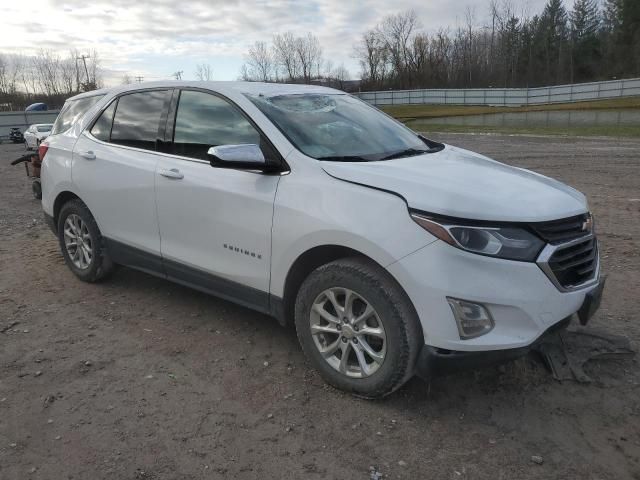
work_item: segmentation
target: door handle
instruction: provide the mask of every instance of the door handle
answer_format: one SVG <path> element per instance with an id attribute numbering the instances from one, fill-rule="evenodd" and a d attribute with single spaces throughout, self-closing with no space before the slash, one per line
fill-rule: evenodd
<path id="1" fill-rule="evenodd" d="M 96 158 L 96 156 L 94 152 L 92 151 L 84 151 L 86 152 L 81 152 L 79 155 L 83 158 L 87 160 L 95 160 Z"/>
<path id="2" fill-rule="evenodd" d="M 184 178 L 184 176 L 178 169 L 172 168 L 174 169 L 162 169 L 159 171 L 160 175 L 161 175 L 167 178 L 176 179 L 180 179 Z"/>

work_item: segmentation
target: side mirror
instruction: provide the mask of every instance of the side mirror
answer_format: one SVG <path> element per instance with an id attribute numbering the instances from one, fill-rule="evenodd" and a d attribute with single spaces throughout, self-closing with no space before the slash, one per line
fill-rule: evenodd
<path id="1" fill-rule="evenodd" d="M 257 170 L 267 170 L 267 162 L 259 146 L 255 144 L 240 144 L 238 145 L 222 145 L 209 148 L 207 153 L 210 159 L 210 162 L 213 167 L 238 169 Z"/>

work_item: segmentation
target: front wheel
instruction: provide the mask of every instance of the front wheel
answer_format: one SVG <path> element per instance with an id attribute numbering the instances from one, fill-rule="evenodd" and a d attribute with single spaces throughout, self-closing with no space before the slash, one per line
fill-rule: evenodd
<path id="1" fill-rule="evenodd" d="M 373 263 L 359 258 L 351 258 L 334 261 L 318 268 L 304 281 L 297 296 L 295 314 L 297 334 L 306 356 L 327 382 L 335 387 L 365 398 L 376 398 L 384 396 L 399 388 L 413 375 L 416 360 L 423 338 L 417 315 L 409 299 L 397 283 L 384 269 Z"/>

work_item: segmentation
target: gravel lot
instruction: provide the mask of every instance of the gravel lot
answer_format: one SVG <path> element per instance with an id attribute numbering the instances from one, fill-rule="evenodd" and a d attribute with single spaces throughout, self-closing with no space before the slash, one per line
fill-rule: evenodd
<path id="1" fill-rule="evenodd" d="M 305 362 L 293 330 L 280 327 L 274 320 L 226 302 L 123 267 L 106 284 L 90 285 L 77 281 L 64 264 L 55 238 L 43 223 L 39 203 L 31 197 L 30 184 L 22 168 L 8 165 L 24 147 L 0 144 L 0 460 L 0 479 L 188 479 L 211 478 L 265 479 L 298 478 L 370 479 L 372 465 L 387 478 L 423 479 L 527 479 L 531 478 L 640 479 L 640 372 L 637 357 L 587 363 L 586 372 L 595 380 L 588 384 L 555 381 L 538 362 L 527 358 L 506 366 L 434 379 L 429 385 L 416 379 L 386 400 L 374 402 L 359 400 L 328 387 Z M 640 141 L 614 139 L 463 135 L 433 135 L 431 137 L 487 154 L 502 161 L 553 176 L 587 193 L 595 215 L 605 270 L 609 276 L 602 307 L 590 325 L 640 341 Z"/>

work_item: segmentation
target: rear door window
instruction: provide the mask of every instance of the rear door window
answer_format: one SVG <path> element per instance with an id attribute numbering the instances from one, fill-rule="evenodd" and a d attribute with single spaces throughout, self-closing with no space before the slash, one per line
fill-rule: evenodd
<path id="1" fill-rule="evenodd" d="M 86 97 L 75 100 L 67 101 L 55 121 L 51 133 L 53 135 L 67 131 L 74 123 L 96 103 L 105 95 L 93 95 L 95 96 Z"/>
<path id="2" fill-rule="evenodd" d="M 168 91 L 164 90 L 161 91 L 150 91 L 138 92 L 121 96 L 118 101 L 111 131 L 110 141 L 116 144 L 150 150 L 155 150 L 159 132 L 160 121 L 164 110 Z"/>

